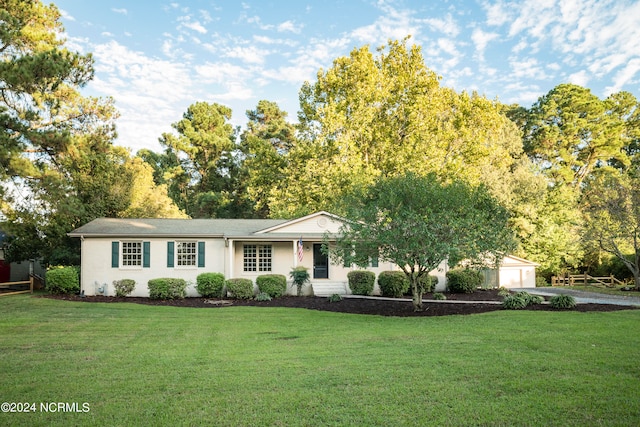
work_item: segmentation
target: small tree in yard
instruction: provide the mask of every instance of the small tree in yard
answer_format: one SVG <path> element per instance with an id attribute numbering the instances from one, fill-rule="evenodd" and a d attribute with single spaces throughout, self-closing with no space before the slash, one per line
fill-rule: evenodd
<path id="1" fill-rule="evenodd" d="M 584 236 L 587 241 L 619 259 L 633 274 L 636 290 L 640 290 L 640 165 L 633 165 L 624 173 L 613 172 L 597 176 L 589 182 L 589 189 L 585 194 L 587 231 Z"/>
<path id="2" fill-rule="evenodd" d="M 512 234 L 507 227 L 508 212 L 496 202 L 482 186 L 475 188 L 461 182 L 443 184 L 432 174 L 425 176 L 409 175 L 380 179 L 376 184 L 345 200 L 344 210 L 349 221 L 343 225 L 337 238 L 336 250 L 331 253 L 337 262 L 365 267 L 372 257 L 395 263 L 403 270 L 409 281 L 412 293 L 414 309 L 419 312 L 422 308 L 422 295 L 424 291 L 420 281 L 447 259 L 452 266 L 464 258 L 479 262 L 490 253 L 500 260 L 500 254 L 511 250 L 514 241 Z"/>

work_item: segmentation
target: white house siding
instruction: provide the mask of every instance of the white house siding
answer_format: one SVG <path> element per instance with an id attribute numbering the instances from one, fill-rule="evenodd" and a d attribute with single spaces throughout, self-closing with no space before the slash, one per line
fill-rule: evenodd
<path id="1" fill-rule="evenodd" d="M 107 238 L 87 238 L 82 240 L 82 253 L 81 288 L 86 295 L 97 295 L 101 287 L 105 290 L 103 294 L 114 297 L 115 291 L 112 281 L 124 279 L 132 279 L 136 281 L 136 286 L 131 296 L 148 297 L 148 289 L 147 284 L 150 279 L 163 278 L 184 278 L 188 283 L 187 296 L 197 296 L 195 285 L 197 276 L 204 272 L 224 272 L 224 239 L 183 239 L 185 240 L 205 242 L 205 267 L 167 267 L 167 238 L 146 238 L 142 239 L 134 238 L 127 239 Z M 150 267 L 123 267 L 120 261 L 118 267 L 112 267 L 111 260 L 111 246 L 113 241 L 150 241 Z"/>

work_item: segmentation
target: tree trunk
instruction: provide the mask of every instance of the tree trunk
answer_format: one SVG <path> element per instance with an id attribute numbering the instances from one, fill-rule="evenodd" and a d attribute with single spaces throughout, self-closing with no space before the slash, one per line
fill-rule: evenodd
<path id="1" fill-rule="evenodd" d="M 422 303 L 422 296 L 423 292 L 422 288 L 418 283 L 418 279 L 412 275 L 410 278 L 413 298 L 414 311 L 422 311 L 423 308 Z"/>

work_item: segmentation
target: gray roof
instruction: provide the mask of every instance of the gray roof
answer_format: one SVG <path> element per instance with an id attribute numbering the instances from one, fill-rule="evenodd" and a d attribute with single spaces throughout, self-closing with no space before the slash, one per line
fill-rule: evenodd
<path id="1" fill-rule="evenodd" d="M 131 219 L 109 218 L 98 218 L 80 227 L 68 234 L 71 237 L 173 237 L 178 236 L 201 237 L 250 237 L 259 231 L 288 222 L 290 220 L 278 219 L 158 219 Z"/>

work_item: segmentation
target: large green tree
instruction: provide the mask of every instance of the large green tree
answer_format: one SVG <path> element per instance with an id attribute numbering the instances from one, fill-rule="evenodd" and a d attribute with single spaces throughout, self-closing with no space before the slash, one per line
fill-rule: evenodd
<path id="1" fill-rule="evenodd" d="M 410 281 L 415 311 L 422 308 L 422 290 L 420 279 L 436 268 L 445 260 L 454 265 L 463 259 L 485 264 L 488 259 L 501 259 L 503 254 L 513 249 L 514 240 L 508 225 L 508 212 L 492 197 L 484 186 L 473 187 L 457 179 L 445 185 L 433 174 L 421 176 L 410 173 L 393 177 L 381 178 L 373 185 L 354 194 L 345 201 L 344 208 L 348 221 L 340 230 L 333 256 L 345 263 L 366 266 L 373 257 L 394 263 L 402 269 Z"/>
<path id="2" fill-rule="evenodd" d="M 64 150 L 69 143 L 69 137 L 80 128 L 92 127 L 91 117 L 111 109 L 110 99 L 105 102 L 80 96 L 77 90 L 93 77 L 92 57 L 71 52 L 64 47 L 65 41 L 61 36 L 62 30 L 59 20 L 60 14 L 55 5 L 45 5 L 37 0 L 2 0 L 0 4 L 0 96 L 0 180 L 14 177 L 36 176 L 40 173 L 41 159 L 47 160 Z"/>
<path id="3" fill-rule="evenodd" d="M 543 168 L 553 184 L 563 184 L 580 190 L 583 182 L 597 167 L 613 163 L 629 164 L 623 149 L 629 142 L 625 124 L 627 117 L 638 103 L 631 95 L 625 92 L 616 93 L 603 100 L 592 94 L 589 89 L 572 84 L 561 84 L 539 99 L 521 120 L 523 124 L 525 152 Z"/>
<path id="4" fill-rule="evenodd" d="M 92 56 L 67 51 L 57 8 L 37 1 L 26 0 L 16 1 L 9 0 L 0 2 L 0 160 L 2 166 L 0 176 L 3 230 L 10 235 L 9 246 L 5 248 L 8 259 L 18 261 L 30 258 L 41 258 L 50 263 L 76 264 L 79 259 L 78 242 L 68 238 L 66 234 L 78 226 L 99 216 L 118 216 L 130 211 L 137 204 L 133 184 L 140 181 L 141 171 L 132 166 L 128 151 L 114 146 L 116 112 L 112 99 L 84 98 L 78 90 L 93 77 Z M 136 211 L 145 216 L 180 215 L 178 211 L 161 203 L 154 206 L 150 204 Z M 166 194 L 154 188 L 150 193 L 157 200 L 166 199 Z"/>
<path id="5" fill-rule="evenodd" d="M 420 47 L 405 40 L 391 41 L 374 53 L 366 46 L 353 50 L 348 57 L 337 58 L 329 70 L 319 70 L 315 83 L 305 83 L 300 92 L 299 130 L 300 142 L 290 153 L 288 166 L 285 171 L 288 177 L 272 198 L 271 211 L 283 216 L 293 216 L 321 209 L 332 209 L 350 189 L 373 183 L 379 176 L 394 176 L 410 170 L 420 175 L 432 172 L 449 179 L 462 179 L 473 184 L 490 183 L 509 171 L 522 149 L 519 130 L 502 112 L 502 105 L 475 94 L 459 93 L 439 85 L 439 77 L 425 66 Z"/>
<path id="6" fill-rule="evenodd" d="M 248 122 L 247 128 L 241 135 L 242 150 L 245 156 L 243 166 L 245 181 L 247 188 L 247 197 L 254 206 L 255 215 L 259 217 L 266 217 L 270 216 L 269 206 L 272 195 L 282 184 L 286 177 L 284 172 L 289 162 L 289 153 L 296 145 L 295 127 L 287 121 L 287 113 L 281 110 L 276 103 L 264 100 L 260 100 L 255 110 L 247 111 Z"/>
<path id="7" fill-rule="evenodd" d="M 237 132 L 229 122 L 232 112 L 228 107 L 216 103 L 196 102 L 189 107 L 181 120 L 172 125 L 176 133 L 164 133 L 159 141 L 164 148 L 164 154 L 154 156 L 147 152 L 141 153 L 142 157 L 152 162 L 156 170 L 156 177 L 162 176 L 173 181 L 170 192 L 177 205 L 189 215 L 196 218 L 219 217 L 243 217 L 251 215 L 251 207 L 244 196 L 244 185 L 242 181 L 240 165 L 241 155 L 236 140 Z M 164 166 L 169 167 L 162 173 L 158 170 Z"/>

